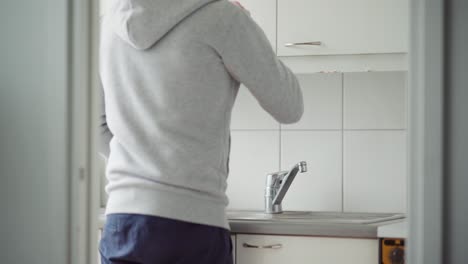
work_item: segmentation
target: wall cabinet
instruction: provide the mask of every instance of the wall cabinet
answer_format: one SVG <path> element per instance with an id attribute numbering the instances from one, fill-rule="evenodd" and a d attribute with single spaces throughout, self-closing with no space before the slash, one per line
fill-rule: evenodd
<path id="1" fill-rule="evenodd" d="M 278 0 L 278 56 L 316 55 L 370 54 L 384 53 L 405 53 L 408 49 L 408 0 L 403 0 Z M 288 43 L 303 43 L 306 42 L 321 42 L 321 45 L 302 44 L 287 46 Z"/>
<path id="2" fill-rule="evenodd" d="M 251 264 L 255 263 L 282 264 L 286 263 L 291 264 L 330 263 L 347 263 L 374 264 L 378 262 L 378 239 L 351 239 L 335 238 L 313 237 L 276 236 L 258 235 L 241 235 L 237 234 L 237 264 Z"/>

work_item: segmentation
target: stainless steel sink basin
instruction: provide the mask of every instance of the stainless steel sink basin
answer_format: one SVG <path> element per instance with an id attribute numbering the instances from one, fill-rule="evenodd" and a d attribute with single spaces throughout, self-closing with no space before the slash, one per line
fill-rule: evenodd
<path id="1" fill-rule="evenodd" d="M 405 214 L 383 213 L 352 213 L 330 212 L 317 212 L 295 211 L 288 211 L 278 214 L 268 214 L 261 211 L 228 211 L 227 214 L 229 220 L 247 221 L 261 221 L 284 222 L 309 222 L 324 223 L 357 224 L 370 224 L 405 218 Z"/>

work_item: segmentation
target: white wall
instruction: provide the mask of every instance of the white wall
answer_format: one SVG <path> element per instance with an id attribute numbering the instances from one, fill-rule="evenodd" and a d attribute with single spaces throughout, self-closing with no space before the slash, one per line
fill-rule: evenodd
<path id="1" fill-rule="evenodd" d="M 59 0 L 35 1 L 27 0 L 3 1 L 0 10 L 0 31 L 2 35 L 0 47 L 0 205 L 0 263 L 7 263 L 68 264 L 68 193 L 67 114 L 67 71 L 68 67 L 66 54 L 67 48 L 67 1 Z"/>
<path id="2" fill-rule="evenodd" d="M 309 172 L 297 176 L 286 197 L 283 204 L 285 210 L 310 210 L 364 212 L 406 212 L 406 72 L 365 72 L 363 73 L 319 73 L 298 76 L 303 89 L 305 104 L 305 114 L 298 124 L 281 126 L 263 111 L 246 88 L 242 87 L 233 112 L 232 135 L 232 144 L 228 193 L 231 209 L 263 209 L 264 180 L 267 173 L 275 171 L 288 169 L 297 162 L 305 159 L 308 163 Z"/>

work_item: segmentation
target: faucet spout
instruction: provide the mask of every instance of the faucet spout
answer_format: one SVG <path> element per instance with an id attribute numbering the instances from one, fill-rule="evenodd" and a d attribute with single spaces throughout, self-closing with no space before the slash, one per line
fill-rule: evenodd
<path id="1" fill-rule="evenodd" d="M 307 171 L 307 162 L 303 161 L 296 164 L 291 170 L 287 171 L 283 171 L 267 175 L 266 187 L 265 192 L 265 211 L 268 213 L 282 213 L 282 208 L 281 204 L 295 177 L 299 173 L 303 173 Z"/>
<path id="2" fill-rule="evenodd" d="M 295 177 L 298 173 L 302 173 L 307 171 L 307 165 L 305 161 L 302 161 L 294 166 L 283 178 L 280 182 L 280 186 L 278 191 L 274 199 L 273 198 L 273 203 L 274 205 L 279 204 L 281 204 Z"/>

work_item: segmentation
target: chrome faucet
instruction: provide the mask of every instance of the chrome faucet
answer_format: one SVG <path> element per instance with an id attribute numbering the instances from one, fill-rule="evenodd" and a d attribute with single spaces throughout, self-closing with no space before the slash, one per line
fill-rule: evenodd
<path id="1" fill-rule="evenodd" d="M 267 175 L 266 181 L 265 192 L 265 213 L 275 214 L 282 213 L 282 207 L 281 203 L 287 192 L 297 173 L 303 173 L 307 171 L 307 162 L 303 161 L 296 164 L 291 170 L 287 171 L 283 171 L 272 173 Z"/>

